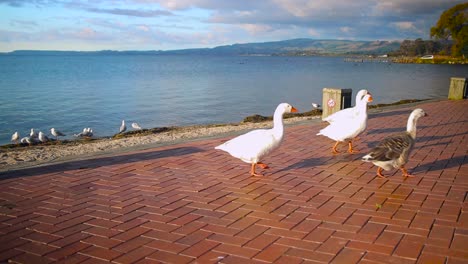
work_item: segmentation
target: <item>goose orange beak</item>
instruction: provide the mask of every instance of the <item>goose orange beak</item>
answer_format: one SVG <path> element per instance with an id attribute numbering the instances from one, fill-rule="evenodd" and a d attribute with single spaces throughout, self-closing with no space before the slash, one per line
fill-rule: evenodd
<path id="1" fill-rule="evenodd" d="M 291 112 L 298 112 L 298 110 L 294 107 L 292 107 Z"/>
<path id="2" fill-rule="evenodd" d="M 373 100 L 373 99 L 372 95 L 368 94 L 370 95 L 368 99 L 368 102 L 372 102 Z"/>

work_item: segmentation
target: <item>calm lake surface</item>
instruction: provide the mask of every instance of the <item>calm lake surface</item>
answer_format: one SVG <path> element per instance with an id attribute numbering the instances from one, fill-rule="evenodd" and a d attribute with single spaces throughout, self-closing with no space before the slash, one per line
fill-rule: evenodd
<path id="1" fill-rule="evenodd" d="M 303 112 L 310 110 L 312 102 L 322 103 L 322 88 L 353 88 L 353 106 L 355 93 L 364 87 L 373 93 L 374 103 L 389 103 L 404 99 L 447 98 L 450 77 L 467 77 L 468 65 L 425 65 L 378 63 L 357 63 L 345 62 L 341 57 L 279 57 L 143 55 L 61 55 L 54 56 L 2 55 L 0 59 L 0 145 L 9 143 L 12 133 L 19 131 L 21 137 L 26 136 L 31 128 L 50 134 L 50 128 L 54 127 L 67 134 L 67 138 L 72 138 L 72 134 L 80 132 L 85 127 L 91 127 L 97 137 L 110 136 L 118 132 L 122 118 L 126 120 L 129 130 L 131 122 L 138 122 L 143 128 L 236 122 L 251 114 L 271 115 L 279 102 L 288 102 Z"/>

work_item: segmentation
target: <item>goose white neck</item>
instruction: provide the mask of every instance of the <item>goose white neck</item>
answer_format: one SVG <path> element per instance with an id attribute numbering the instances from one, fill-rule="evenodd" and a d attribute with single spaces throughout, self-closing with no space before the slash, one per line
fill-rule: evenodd
<path id="1" fill-rule="evenodd" d="M 358 113 L 367 114 L 367 107 L 368 101 L 363 98 L 362 99 L 356 102 L 356 106 L 355 106 L 358 111 Z"/>
<path id="2" fill-rule="evenodd" d="M 283 116 L 285 112 L 284 109 L 278 108 L 275 111 L 273 119 L 273 128 L 275 136 L 280 137 L 283 135 L 284 127 L 283 120 Z"/>
<path id="3" fill-rule="evenodd" d="M 416 138 L 416 126 L 417 120 L 418 118 L 413 114 L 412 113 L 408 119 L 407 126 L 407 132 L 410 134 L 413 139 Z"/>

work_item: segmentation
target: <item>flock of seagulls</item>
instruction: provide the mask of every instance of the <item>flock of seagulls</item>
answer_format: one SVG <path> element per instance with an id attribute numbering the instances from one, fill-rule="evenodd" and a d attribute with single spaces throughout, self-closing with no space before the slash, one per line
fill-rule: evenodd
<path id="1" fill-rule="evenodd" d="M 251 164 L 250 175 L 255 176 L 263 176 L 256 172 L 257 165 L 264 170 L 270 167 L 262 162 L 263 158 L 280 146 L 284 135 L 283 114 L 297 111 L 297 109 L 287 103 L 282 103 L 275 109 L 273 120 L 273 127 L 270 129 L 260 129 L 254 130 L 236 137 L 215 147 L 215 149 L 223 150 L 232 156 L 245 162 Z M 418 108 L 412 111 L 407 122 L 407 131 L 391 135 L 385 138 L 366 155 L 362 157 L 362 161 L 371 162 L 378 167 L 376 176 L 384 178 L 382 170 L 400 169 L 403 173 L 403 177 L 413 177 L 408 172 L 405 167 L 415 143 L 416 135 L 416 124 L 419 118 L 427 115 L 423 109 Z M 357 137 L 366 129 L 368 116 L 367 113 L 367 104 L 373 100 L 372 96 L 367 90 L 363 89 L 358 92 L 356 96 L 356 103 L 354 107 L 341 110 L 323 119 L 330 124 L 326 128 L 322 129 L 316 134 L 328 137 L 336 142 L 332 148 L 332 153 L 338 154 L 337 146 L 342 142 L 348 142 L 348 153 L 355 153 L 352 142 Z M 313 104 L 313 108 L 318 108 L 319 104 Z"/>
<path id="2" fill-rule="evenodd" d="M 32 127 L 29 134 L 30 135 L 20 139 L 20 135 L 18 131 L 17 131 L 12 135 L 11 140 L 13 142 L 17 144 L 21 143 L 22 144 L 28 144 L 30 145 L 40 143 L 45 143 L 51 140 L 49 138 L 44 132 L 40 131 L 37 133 Z M 57 142 L 59 136 L 67 136 L 54 128 L 50 129 L 52 135 L 56 138 Z"/>
<path id="3" fill-rule="evenodd" d="M 11 135 L 11 141 L 17 144 L 26 144 L 31 145 L 41 143 L 45 143 L 50 141 L 49 137 L 40 130 L 38 134 L 32 127 L 28 136 L 21 138 L 19 132 L 17 131 Z M 94 136 L 93 129 L 89 128 L 84 128 L 82 132 L 73 135 L 74 137 L 83 138 L 90 138 Z M 54 128 L 50 128 L 51 135 L 54 136 L 56 141 L 59 142 L 59 137 L 63 137 L 67 135 Z M 126 130 L 125 120 L 123 120 L 119 130 L 119 134 L 125 132 Z M 142 127 L 137 123 L 132 123 L 131 125 L 133 129 L 138 130 L 142 130 Z"/>
<path id="4" fill-rule="evenodd" d="M 86 138 L 91 138 L 93 135 L 93 130 L 90 128 L 84 128 L 83 131 L 77 134 L 74 134 L 75 137 Z"/>
<path id="5" fill-rule="evenodd" d="M 119 133 L 124 133 L 126 131 L 127 127 L 125 121 L 126 120 L 122 120 L 121 127 L 120 125 Z M 135 122 L 131 124 L 132 128 L 135 130 L 142 130 L 142 127 L 137 123 Z"/>

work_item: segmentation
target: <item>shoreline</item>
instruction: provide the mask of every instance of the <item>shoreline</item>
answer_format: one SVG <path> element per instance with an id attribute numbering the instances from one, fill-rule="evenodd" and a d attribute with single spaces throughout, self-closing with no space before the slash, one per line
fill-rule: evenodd
<path id="1" fill-rule="evenodd" d="M 171 145 L 183 142 L 199 140 L 216 137 L 232 136 L 243 133 L 252 129 L 267 128 L 271 127 L 271 121 L 263 121 L 265 122 L 228 124 L 224 125 L 216 125 L 179 127 L 175 129 L 155 134 L 131 136 L 116 139 L 112 138 L 100 138 L 87 141 L 83 140 L 75 141 L 71 143 L 63 144 L 57 143 L 45 145 L 37 145 L 0 150 L 0 172 L 22 169 L 84 159 L 94 157 L 99 157 L 118 154 L 132 151 L 148 149 L 161 146 Z M 306 117 L 294 117 L 283 120 L 286 126 L 299 124 L 308 121 L 320 121 L 320 116 L 310 116 Z"/>
<path id="2" fill-rule="evenodd" d="M 122 134 L 117 134 L 112 137 L 99 138 L 88 140 L 81 140 L 67 141 L 62 143 L 58 142 L 29 146 L 7 147 L 12 144 L 1 146 L 0 151 L 0 173 L 10 171 L 36 167 L 61 163 L 69 161 L 73 161 L 119 154 L 132 151 L 143 150 L 163 146 L 172 145 L 183 142 L 196 141 L 211 138 L 235 136 L 253 129 L 265 128 L 269 128 L 272 124 L 269 117 L 254 115 L 245 118 L 243 122 L 226 124 L 200 125 L 180 127 L 145 129 L 142 133 L 148 133 L 143 134 L 132 131 Z M 284 123 L 287 126 L 299 125 L 308 122 L 321 122 L 321 111 L 313 110 L 308 112 L 285 116 Z M 402 100 L 393 104 L 373 105 L 369 105 L 369 114 L 377 113 L 404 106 L 406 107 L 426 102 L 435 101 L 440 101 L 440 99 L 427 99 L 425 100 Z M 153 133 L 154 130 L 161 132 Z"/>

